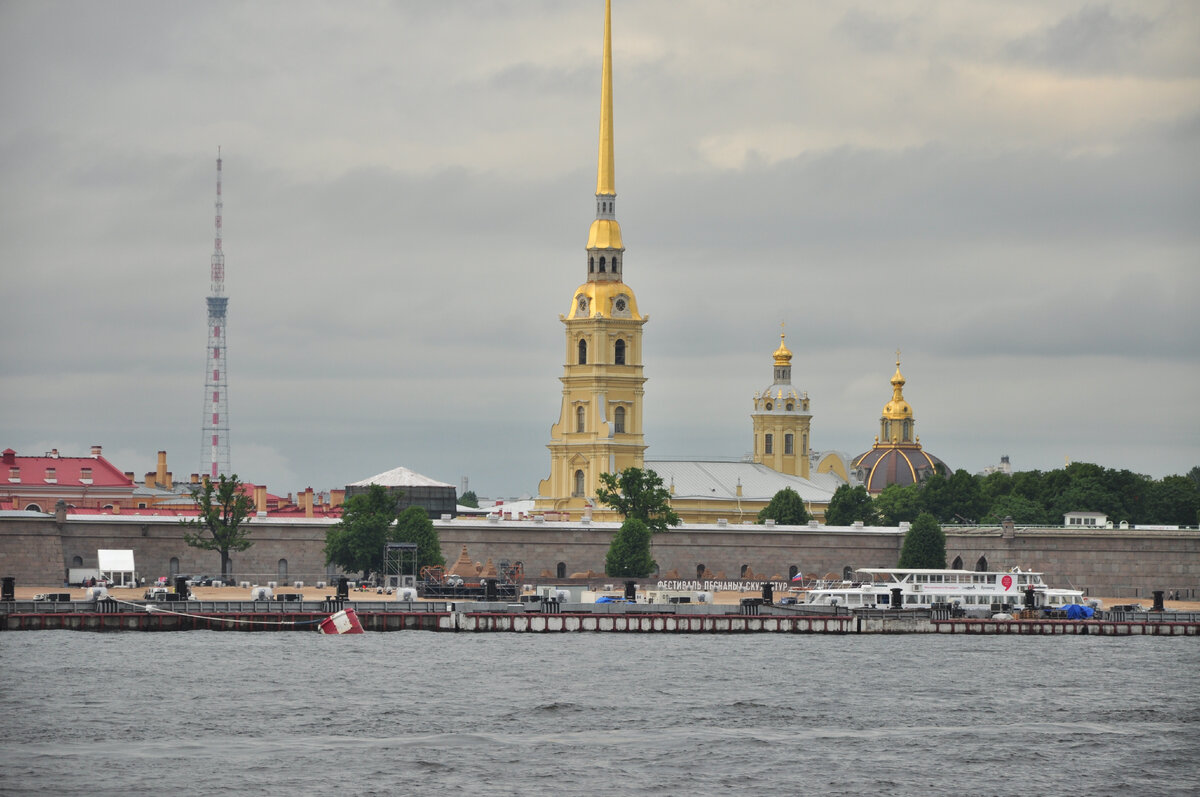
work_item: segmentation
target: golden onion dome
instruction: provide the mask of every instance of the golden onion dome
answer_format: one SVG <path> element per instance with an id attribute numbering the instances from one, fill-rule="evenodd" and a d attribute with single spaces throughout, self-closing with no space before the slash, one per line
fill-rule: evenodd
<path id="1" fill-rule="evenodd" d="M 888 419 L 897 420 L 912 418 L 913 414 L 912 408 L 904 398 L 902 391 L 903 387 L 907 382 L 900 371 L 898 358 L 896 364 L 896 370 L 891 380 L 893 391 L 892 399 L 886 404 L 883 410 L 883 417 Z"/>
<path id="2" fill-rule="evenodd" d="M 781 343 L 774 353 L 774 364 L 777 366 L 789 366 L 792 358 L 792 352 L 786 347 L 785 340 L 785 335 L 781 332 Z"/>
<path id="3" fill-rule="evenodd" d="M 620 225 L 615 219 L 597 219 L 592 222 L 589 233 L 587 249 L 624 249 L 622 239 Z"/>
<path id="4" fill-rule="evenodd" d="M 574 293 L 570 312 L 565 316 L 569 319 L 593 318 L 598 315 L 610 318 L 626 318 L 634 320 L 644 320 L 638 310 L 635 294 L 629 286 L 622 282 L 588 282 L 579 286 Z"/>

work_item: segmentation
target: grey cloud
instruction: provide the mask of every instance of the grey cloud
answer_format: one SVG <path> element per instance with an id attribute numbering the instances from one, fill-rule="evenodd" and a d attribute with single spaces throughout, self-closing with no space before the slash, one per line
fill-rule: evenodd
<path id="1" fill-rule="evenodd" d="M 1153 31 L 1155 22 L 1137 13 L 1117 16 L 1105 5 L 1089 4 L 1046 28 L 1010 43 L 1007 48 L 1008 55 L 1014 59 L 1074 72 L 1097 73 L 1117 73 L 1138 65 L 1141 48 Z"/>

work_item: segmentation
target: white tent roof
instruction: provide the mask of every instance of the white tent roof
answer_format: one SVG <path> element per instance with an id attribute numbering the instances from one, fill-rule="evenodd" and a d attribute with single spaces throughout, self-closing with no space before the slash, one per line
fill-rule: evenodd
<path id="1" fill-rule="evenodd" d="M 735 500 L 737 496 L 737 484 L 742 485 L 742 498 L 768 501 L 780 490 L 786 487 L 794 489 L 805 502 L 827 503 L 838 486 L 844 483 L 837 475 L 829 473 L 814 473 L 807 479 L 780 473 L 760 464 L 741 461 L 646 461 L 644 467 L 655 471 L 666 486 L 674 486 L 673 495 L 678 498 L 689 498 Z"/>
<path id="2" fill-rule="evenodd" d="M 454 485 L 441 482 L 422 475 L 404 467 L 398 467 L 391 470 L 346 486 L 367 486 L 374 484 L 386 487 L 445 487 L 454 488 Z"/>
<path id="3" fill-rule="evenodd" d="M 133 550 L 111 550 L 97 549 L 99 570 L 106 572 L 131 572 L 135 571 Z"/>

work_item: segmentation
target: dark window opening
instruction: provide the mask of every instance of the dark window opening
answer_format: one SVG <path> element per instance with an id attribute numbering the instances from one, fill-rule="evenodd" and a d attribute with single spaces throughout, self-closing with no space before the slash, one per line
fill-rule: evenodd
<path id="1" fill-rule="evenodd" d="M 624 340 L 617 340 L 614 349 L 614 362 L 618 365 L 625 365 L 625 356 L 626 346 Z"/>
<path id="2" fill-rule="evenodd" d="M 587 363 L 587 341 L 581 339 L 578 344 L 578 364 L 582 365 Z"/>

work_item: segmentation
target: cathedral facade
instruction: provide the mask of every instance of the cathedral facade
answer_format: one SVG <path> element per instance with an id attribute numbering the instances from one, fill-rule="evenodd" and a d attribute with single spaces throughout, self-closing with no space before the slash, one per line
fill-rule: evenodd
<path id="1" fill-rule="evenodd" d="M 606 2 L 603 51 L 595 213 L 585 248 L 584 281 L 573 291 L 568 312 L 560 317 L 565 333 L 560 414 L 550 433 L 550 476 L 539 483 L 536 511 L 557 519 L 616 519 L 612 512 L 595 500 L 601 473 L 617 473 L 630 467 L 654 470 L 670 490 L 672 507 L 686 523 L 751 523 L 777 492 L 788 487 L 799 493 L 814 517 L 821 519 L 834 491 L 845 483 L 857 484 L 867 471 L 853 466 L 850 458 L 838 451 L 820 452 L 811 447 L 811 399 L 792 384 L 792 353 L 783 334 L 772 356 L 772 379 L 765 389 L 753 393 L 751 417 L 752 455 L 747 458 L 703 460 L 646 460 L 644 426 L 643 328 L 649 318 L 640 311 L 633 289 L 625 282 L 625 249 L 616 215 L 615 166 L 612 93 L 611 2 Z"/>

